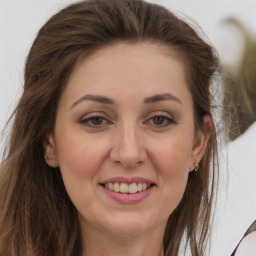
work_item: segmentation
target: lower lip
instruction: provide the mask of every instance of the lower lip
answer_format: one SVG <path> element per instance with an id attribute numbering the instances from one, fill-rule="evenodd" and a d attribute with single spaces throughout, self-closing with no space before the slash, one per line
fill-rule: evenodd
<path id="1" fill-rule="evenodd" d="M 120 203 L 126 204 L 130 204 L 139 202 L 143 200 L 149 196 L 152 191 L 154 187 L 154 186 L 151 187 L 143 191 L 132 194 L 124 193 L 120 193 L 112 191 L 102 186 L 103 189 L 107 196 L 116 201 Z"/>

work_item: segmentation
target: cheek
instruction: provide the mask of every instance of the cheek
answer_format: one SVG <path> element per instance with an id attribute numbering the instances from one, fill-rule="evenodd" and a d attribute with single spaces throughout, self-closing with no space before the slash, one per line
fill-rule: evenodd
<path id="1" fill-rule="evenodd" d="M 153 160 L 158 163 L 155 165 L 161 166 L 160 170 L 162 170 L 164 176 L 182 175 L 182 173 L 187 173 L 189 170 L 189 166 L 191 158 L 192 148 L 191 143 L 185 139 L 180 138 L 180 139 L 176 138 L 175 139 L 171 139 L 167 141 L 164 143 L 154 144 L 154 150 L 150 151 L 154 154 Z"/>
<path id="2" fill-rule="evenodd" d="M 171 140 L 163 146 L 163 144 L 155 145 L 155 149 L 152 153 L 152 158 L 154 162 L 154 166 L 157 170 L 162 184 L 162 203 L 166 210 L 166 216 L 169 216 L 178 205 L 184 193 L 186 187 L 188 176 L 191 151 L 191 147 L 189 143 L 185 140 L 179 139 L 181 140 L 175 139 L 176 140 Z"/>
<path id="3" fill-rule="evenodd" d="M 58 146 L 58 159 L 61 170 L 66 172 L 71 175 L 84 176 L 93 176 L 97 170 L 105 154 L 104 149 L 101 144 L 94 141 L 93 142 L 88 139 L 78 137 L 74 136 L 70 136 L 63 139 Z"/>
<path id="4" fill-rule="evenodd" d="M 65 186 L 66 190 L 74 204 L 79 208 L 82 204 L 91 205 L 92 202 L 88 199 L 95 197 L 94 193 L 94 189 L 97 185 L 96 177 L 99 170 L 105 154 L 104 148 L 100 144 L 94 143 L 87 139 L 83 139 L 79 136 L 73 136 L 72 137 L 70 133 L 69 136 L 63 136 L 58 145 L 57 150 L 57 155 L 60 169 Z"/>

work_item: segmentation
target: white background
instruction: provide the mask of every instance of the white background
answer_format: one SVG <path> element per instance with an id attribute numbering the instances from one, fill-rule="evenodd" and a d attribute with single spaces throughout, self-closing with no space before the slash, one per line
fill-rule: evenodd
<path id="1" fill-rule="evenodd" d="M 256 169 L 253 161 L 256 155 L 256 124 L 254 124 L 246 134 L 230 145 L 228 147 L 230 153 L 229 156 L 228 169 L 226 161 L 222 161 L 219 203 L 217 209 L 212 246 L 212 256 L 229 256 L 247 228 L 256 217 L 256 204 L 255 199 L 256 191 L 255 187 L 256 173 Z M 74 2 L 70 0 L 0 0 L 0 132 L 3 128 L 5 123 L 13 110 L 22 91 L 23 73 L 25 59 L 33 40 L 38 30 L 50 16 L 66 4 Z M 180 14 L 183 13 L 193 18 L 194 21 L 199 24 L 217 50 L 219 51 L 221 59 L 228 65 L 235 65 L 238 61 L 241 55 L 241 39 L 238 34 L 222 22 L 227 18 L 235 17 L 240 19 L 255 36 L 256 32 L 256 0 L 168 0 L 156 1 L 152 1 L 163 5 Z M 1 135 L 0 148 L 2 150 L 4 137 Z M 224 152 L 221 159 L 226 159 L 225 154 Z"/>

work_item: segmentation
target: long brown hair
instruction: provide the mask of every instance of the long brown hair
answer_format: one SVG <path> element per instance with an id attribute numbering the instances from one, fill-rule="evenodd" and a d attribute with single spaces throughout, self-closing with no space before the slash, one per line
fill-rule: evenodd
<path id="1" fill-rule="evenodd" d="M 195 128 L 204 130 L 203 115 L 211 115 L 211 100 L 210 87 L 212 78 L 218 68 L 218 62 L 213 50 L 189 25 L 162 6 L 148 3 L 142 0 L 89 0 L 72 4 L 55 15 L 41 28 L 31 48 L 26 61 L 24 92 L 13 114 L 14 121 L 12 129 L 8 151 L 3 160 L 1 166 L 0 189 L 0 256 L 29 255 L 38 256 L 53 255 L 58 256 L 81 255 L 83 250 L 81 236 L 76 210 L 68 196 L 62 181 L 59 169 L 52 169 L 46 163 L 44 158 L 43 145 L 46 135 L 52 132 L 54 128 L 57 106 L 61 93 L 64 89 L 72 69 L 81 55 L 85 56 L 104 46 L 120 42 L 132 43 L 149 42 L 166 45 L 179 52 L 181 59 L 186 67 L 187 81 L 193 98 L 195 118 Z M 190 172 L 186 189 L 181 202 L 169 218 L 163 242 L 165 255 L 172 256 L 178 255 L 182 239 L 186 236 L 186 243 L 189 247 L 193 256 L 200 256 L 205 255 L 210 218 L 215 188 L 216 171 L 213 164 L 217 149 L 214 123 L 206 151 L 200 164 L 200 172 Z"/>

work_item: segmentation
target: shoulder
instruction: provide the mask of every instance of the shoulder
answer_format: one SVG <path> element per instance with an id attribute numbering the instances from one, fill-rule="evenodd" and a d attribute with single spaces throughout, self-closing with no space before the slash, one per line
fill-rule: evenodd
<path id="1" fill-rule="evenodd" d="M 256 256 L 256 230 L 245 237 L 241 242 L 235 254 L 235 256 L 246 256 L 244 255 Z"/>

